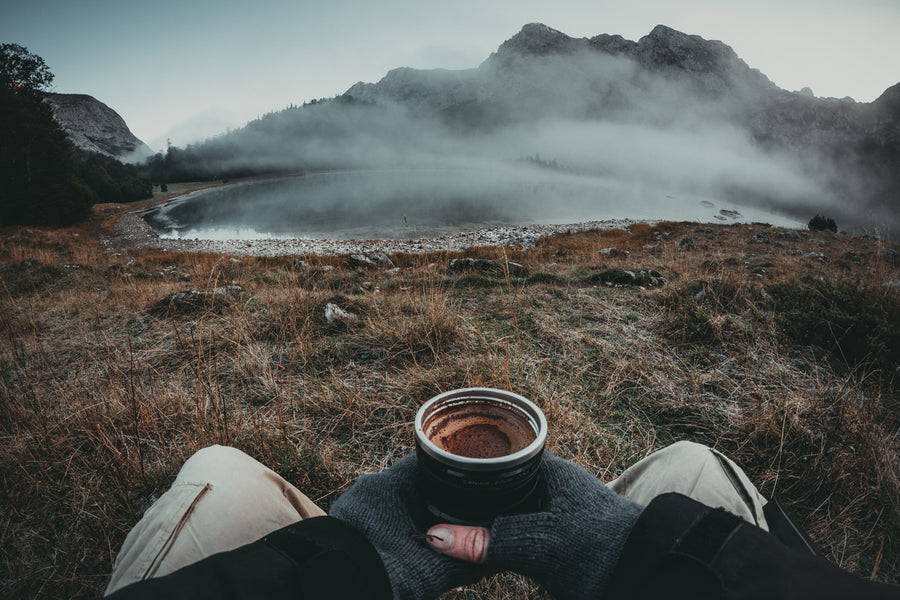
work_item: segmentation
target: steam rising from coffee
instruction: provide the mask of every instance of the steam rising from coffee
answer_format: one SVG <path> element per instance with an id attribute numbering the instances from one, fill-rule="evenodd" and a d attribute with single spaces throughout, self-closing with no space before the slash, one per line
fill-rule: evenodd
<path id="1" fill-rule="evenodd" d="M 462 71 L 396 69 L 376 86 L 358 84 L 342 97 L 269 115 L 239 131 L 209 140 L 193 149 L 201 157 L 216 157 L 217 168 L 280 171 L 381 170 L 394 175 L 377 178 L 377 189 L 362 189 L 303 207 L 295 193 L 271 199 L 264 210 L 307 210 L 325 212 L 331 207 L 351 218 L 371 218 L 375 206 L 389 206 L 392 196 L 413 204 L 424 214 L 430 212 L 428 193 L 410 192 L 408 171 L 445 173 L 434 181 L 444 200 L 457 196 L 462 200 L 450 206 L 461 223 L 487 218 L 515 221 L 518 217 L 560 223 L 607 217 L 714 219 L 722 208 L 735 208 L 748 218 L 795 227 L 825 209 L 844 219 L 842 226 L 872 227 L 872 223 L 849 209 L 831 189 L 829 165 L 813 155 L 765 150 L 753 140 L 742 122 L 756 98 L 750 88 L 745 94 L 717 93 L 717 86 L 741 87 L 739 82 L 712 79 L 691 81 L 650 73 L 629 59 L 589 53 L 535 57 L 504 63 L 494 56 L 477 69 Z M 526 186 L 557 186 L 558 194 L 497 193 L 504 181 Z M 248 203 L 245 214 L 232 214 L 233 221 L 253 223 L 261 208 Z M 567 186 L 579 188 L 579 193 L 566 193 Z M 398 223 L 398 210 L 388 217 Z"/>

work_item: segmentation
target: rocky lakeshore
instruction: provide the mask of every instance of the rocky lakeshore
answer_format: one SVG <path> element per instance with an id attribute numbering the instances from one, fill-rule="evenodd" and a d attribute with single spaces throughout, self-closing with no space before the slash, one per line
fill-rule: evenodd
<path id="1" fill-rule="evenodd" d="M 310 239 L 299 238 L 289 239 L 225 240 L 187 239 L 161 239 L 142 217 L 145 210 L 127 212 L 115 221 L 115 234 L 103 240 L 110 249 L 155 248 L 173 252 L 207 252 L 248 256 L 274 256 L 311 254 L 322 255 L 336 255 L 358 253 L 381 252 L 388 254 L 400 252 L 409 253 L 444 251 L 456 251 L 479 246 L 516 246 L 526 248 L 533 247 L 538 239 L 545 236 L 568 231 L 623 228 L 636 221 L 627 219 L 600 220 L 569 224 L 506 226 L 496 226 L 440 236 L 409 239 L 380 239 L 358 240 Z"/>

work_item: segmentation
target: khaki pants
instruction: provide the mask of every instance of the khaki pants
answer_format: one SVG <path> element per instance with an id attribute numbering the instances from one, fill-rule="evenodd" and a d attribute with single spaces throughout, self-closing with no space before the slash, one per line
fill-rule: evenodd
<path id="1" fill-rule="evenodd" d="M 106 595 L 136 581 L 165 575 L 212 554 L 234 549 L 261 538 L 278 529 L 305 518 L 325 515 L 324 511 L 293 486 L 273 471 L 237 449 L 213 445 L 198 451 L 186 461 L 169 490 L 150 507 L 128 535 L 116 559 Z"/>
<path id="2" fill-rule="evenodd" d="M 185 463 L 172 486 L 144 515 L 128 535 L 116 559 L 106 595 L 133 582 L 167 574 L 212 554 L 233 549 L 254 541 L 280 528 L 305 518 L 324 515 L 323 511 L 301 492 L 267 467 L 234 448 L 213 445 L 196 453 Z M 713 507 L 722 507 L 766 529 L 762 508 L 765 500 L 737 466 L 715 450 L 691 442 L 678 442 L 639 461 L 609 485 L 616 492 L 644 505 L 659 494 L 675 490 Z"/>
<path id="3" fill-rule="evenodd" d="M 647 505 L 655 496 L 669 492 L 677 492 L 714 508 L 723 508 L 768 532 L 768 526 L 763 513 L 763 506 L 767 502 L 743 471 L 732 461 L 719 452 L 704 445 L 686 441 L 680 441 L 650 455 L 623 472 L 621 476 L 608 484 L 612 490 L 640 504 Z"/>

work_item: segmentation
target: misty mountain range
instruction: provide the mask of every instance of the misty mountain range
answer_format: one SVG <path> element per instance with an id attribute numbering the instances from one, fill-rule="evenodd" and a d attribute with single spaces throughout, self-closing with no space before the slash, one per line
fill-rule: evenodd
<path id="1" fill-rule="evenodd" d="M 808 88 L 796 93 L 783 90 L 742 61 L 727 44 L 685 34 L 661 25 L 636 42 L 612 34 L 576 39 L 541 24 L 528 24 L 476 68 L 464 70 L 394 68 L 379 83 L 356 83 L 341 96 L 270 114 L 237 130 L 189 147 L 172 156 L 168 177 L 178 172 L 217 177 L 227 173 L 401 167 L 492 169 L 537 155 L 541 166 L 551 165 L 573 175 L 616 181 L 616 190 L 634 190 L 620 199 L 626 204 L 635 198 L 682 199 L 721 198 L 807 220 L 820 212 L 834 217 L 842 228 L 897 234 L 900 224 L 900 83 L 869 104 L 850 99 L 816 98 Z"/>

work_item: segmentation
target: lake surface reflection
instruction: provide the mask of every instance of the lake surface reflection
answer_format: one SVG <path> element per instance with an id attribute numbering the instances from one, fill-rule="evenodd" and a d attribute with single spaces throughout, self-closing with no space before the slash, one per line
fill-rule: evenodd
<path id="1" fill-rule="evenodd" d="M 745 207 L 738 207 L 707 196 L 677 192 L 635 182 L 522 166 L 493 169 L 407 169 L 324 173 L 241 182 L 196 192 L 177 198 L 144 217 L 161 237 L 189 239 L 254 239 L 277 238 L 350 239 L 407 239 L 440 235 L 496 225 L 557 224 L 620 218 L 714 221 L 759 220 L 795 227 L 792 221 Z M 739 211 L 739 218 L 727 211 Z"/>

